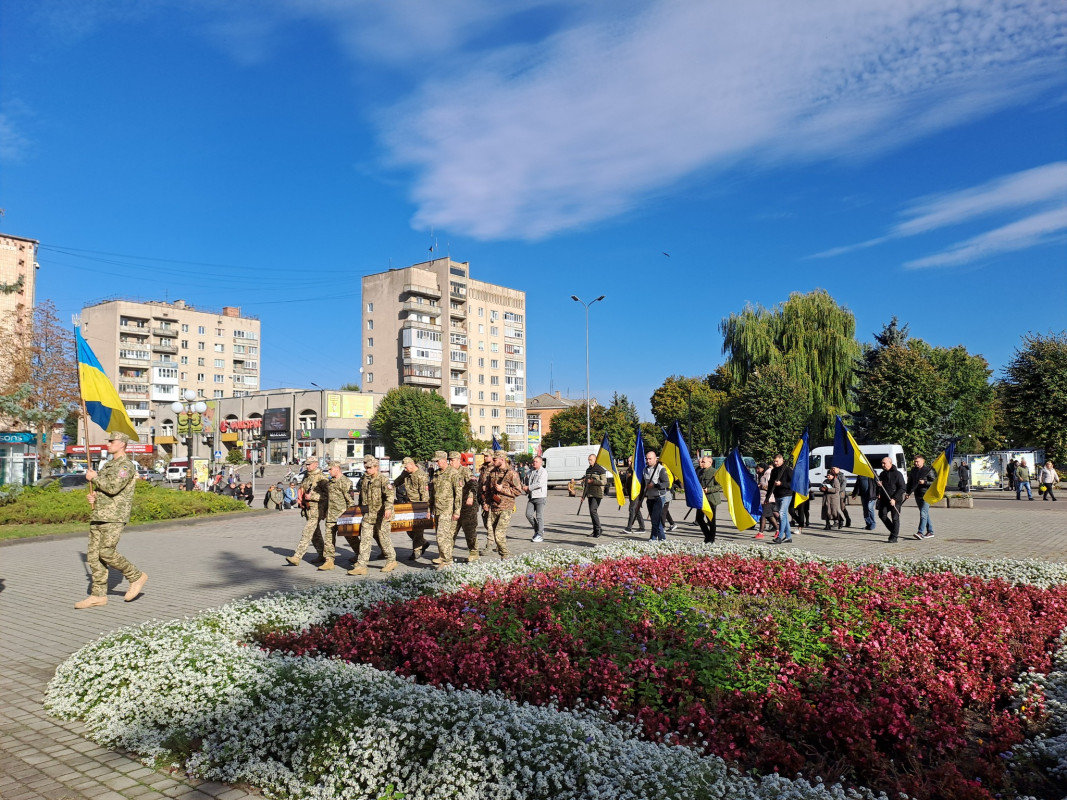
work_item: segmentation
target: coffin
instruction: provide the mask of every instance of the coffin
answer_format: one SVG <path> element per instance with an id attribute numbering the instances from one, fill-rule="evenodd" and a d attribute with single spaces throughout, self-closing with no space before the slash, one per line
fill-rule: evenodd
<path id="1" fill-rule="evenodd" d="M 434 525 L 427 502 L 395 503 L 391 520 L 391 531 L 406 531 L 432 529 Z M 360 526 L 367 509 L 365 505 L 349 507 L 337 520 L 339 534 L 350 536 L 359 536 Z"/>

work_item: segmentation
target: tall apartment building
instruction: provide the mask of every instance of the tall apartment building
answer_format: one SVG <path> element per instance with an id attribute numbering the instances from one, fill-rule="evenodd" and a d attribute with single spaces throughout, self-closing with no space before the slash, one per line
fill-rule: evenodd
<path id="1" fill-rule="evenodd" d="M 363 383 L 365 390 L 381 393 L 405 384 L 441 394 L 453 409 L 468 413 L 473 437 L 485 440 L 507 433 L 511 451 L 526 451 L 525 388 L 526 343 L 525 292 L 471 279 L 468 263 L 442 258 L 366 276 L 362 280 Z"/>
<path id="2" fill-rule="evenodd" d="M 259 389 L 260 325 L 258 318 L 241 315 L 238 307 L 225 307 L 219 312 L 198 310 L 181 300 L 173 302 L 120 300 L 103 301 L 84 308 L 81 314 L 82 333 L 98 358 L 105 372 L 113 382 L 143 442 L 151 442 L 150 402 L 175 402 L 186 389 L 193 389 L 200 398 L 209 400 L 244 396 Z M 102 441 L 103 433 L 94 431 Z"/>
<path id="3" fill-rule="evenodd" d="M 9 234 L 0 234 L 0 337 L 6 342 L 28 341 L 32 330 L 35 297 L 38 241 Z M 10 364 L 4 360 L 0 360 L 0 386 L 5 385 L 10 376 Z"/>

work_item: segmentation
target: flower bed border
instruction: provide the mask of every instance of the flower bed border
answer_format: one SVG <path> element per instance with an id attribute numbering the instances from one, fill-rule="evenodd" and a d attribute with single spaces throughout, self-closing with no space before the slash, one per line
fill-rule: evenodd
<path id="1" fill-rule="evenodd" d="M 756 778 L 739 774 L 717 758 L 700 756 L 687 749 L 643 740 L 635 729 L 611 722 L 595 709 L 566 710 L 517 704 L 499 696 L 421 686 L 365 666 L 271 654 L 241 643 L 263 629 L 300 629 L 381 602 L 456 591 L 463 586 L 559 567 L 656 554 L 741 555 L 754 558 L 843 563 L 800 551 L 769 551 L 750 545 L 702 545 L 623 542 L 585 551 L 551 550 L 506 561 L 395 577 L 386 582 L 362 582 L 236 601 L 188 620 L 148 624 L 112 633 L 83 648 L 60 666 L 48 689 L 46 706 L 55 716 L 84 719 L 90 737 L 102 744 L 138 752 L 148 764 L 176 763 L 203 779 L 257 784 L 270 796 L 329 798 L 367 797 L 393 781 L 411 798 L 452 797 L 662 797 L 823 798 L 872 797 L 874 793 L 773 775 Z M 934 558 L 927 560 L 849 561 L 914 573 L 944 571 L 1042 586 L 1067 583 L 1067 565 L 1025 561 Z M 1067 775 L 1067 645 L 1062 638 L 1053 673 L 1025 676 L 1017 684 L 1021 695 L 1038 687 L 1045 694 L 1054 734 L 1019 749 L 1029 757 L 1053 764 L 1053 774 Z"/>

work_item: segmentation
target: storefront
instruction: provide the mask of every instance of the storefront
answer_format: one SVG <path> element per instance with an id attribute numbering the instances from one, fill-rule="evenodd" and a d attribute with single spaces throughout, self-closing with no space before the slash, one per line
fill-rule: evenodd
<path id="1" fill-rule="evenodd" d="M 0 432 L 0 485 L 31 485 L 37 478 L 38 474 L 35 444 L 35 434 L 27 432 Z"/>

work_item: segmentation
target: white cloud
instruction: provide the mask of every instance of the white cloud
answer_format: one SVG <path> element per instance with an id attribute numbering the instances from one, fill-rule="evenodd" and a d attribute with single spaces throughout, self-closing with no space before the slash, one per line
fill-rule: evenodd
<path id="1" fill-rule="evenodd" d="M 417 226 L 435 225 L 481 238 L 536 238 L 604 219 L 633 207 L 642 198 L 694 173 L 726 170 L 743 163 L 762 165 L 808 159 L 854 157 L 1029 99 L 1061 76 L 1067 8 L 1055 1 L 960 3 L 883 0 L 792 3 L 761 0 L 744 4 L 674 2 L 663 0 L 628 18 L 592 21 L 561 31 L 540 44 L 484 54 L 462 71 L 429 80 L 385 120 L 385 136 L 393 163 L 413 171 Z"/>
<path id="2" fill-rule="evenodd" d="M 1003 226 L 954 245 L 942 252 L 905 263 L 906 268 L 913 269 L 961 265 L 994 256 L 1030 248 L 1062 239 L 1067 232 L 1067 204 Z"/>
<path id="3" fill-rule="evenodd" d="M 0 162 L 15 162 L 21 160 L 29 146 L 29 140 L 20 130 L 10 114 L 6 113 L 0 113 Z"/>

